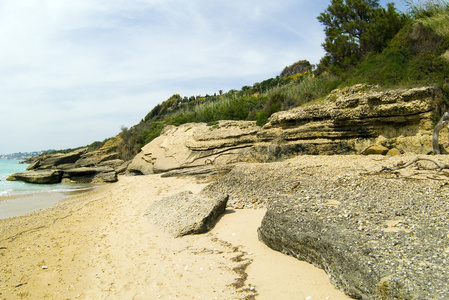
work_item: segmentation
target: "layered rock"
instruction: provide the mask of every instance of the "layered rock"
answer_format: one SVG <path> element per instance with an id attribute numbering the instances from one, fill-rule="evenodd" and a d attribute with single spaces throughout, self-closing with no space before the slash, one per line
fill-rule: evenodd
<path id="1" fill-rule="evenodd" d="M 58 168 L 62 168 L 66 165 L 71 165 L 77 162 L 81 157 L 81 156 L 87 152 L 86 148 L 78 150 L 68 153 L 61 153 L 51 154 L 45 153 L 37 157 L 27 168 L 27 170 L 42 170 Z"/>
<path id="2" fill-rule="evenodd" d="M 21 181 L 29 183 L 46 184 L 52 184 L 61 182 L 63 173 L 58 170 L 40 170 L 42 171 L 30 172 L 26 172 L 16 173 L 8 177 L 6 180 L 11 181 Z"/>
<path id="3" fill-rule="evenodd" d="M 172 126 L 167 126 L 161 135 L 150 143 L 143 147 L 141 152 L 136 156 L 128 168 L 128 172 L 135 174 L 148 174 L 165 172 L 170 170 L 188 168 L 208 165 L 219 166 L 235 163 L 248 155 L 246 150 L 251 148 L 257 141 L 257 133 L 262 129 L 253 122 L 241 121 L 221 121 L 211 127 L 204 123 L 194 123 L 184 124 L 178 127 Z"/>
<path id="4" fill-rule="evenodd" d="M 108 183 L 117 181 L 117 172 L 111 167 L 104 166 L 100 167 L 82 167 L 64 170 L 63 173 L 62 182 L 67 183 Z"/>
<path id="5" fill-rule="evenodd" d="M 7 180 L 17 180 L 32 183 L 108 183 L 117 181 L 117 175 L 125 172 L 130 162 L 125 162 L 118 158 L 118 154 L 116 150 L 116 141 L 113 139 L 105 144 L 103 147 L 95 151 L 87 151 L 87 147 L 67 153 L 45 153 L 34 158 L 26 170 L 34 171 L 14 174 Z"/>
<path id="6" fill-rule="evenodd" d="M 380 91 L 377 87 L 361 85 L 357 85 L 352 87 L 334 91 L 319 104 L 295 108 L 291 110 L 276 113 L 271 116 L 268 123 L 262 128 L 249 121 L 222 121 L 211 127 L 203 123 L 195 124 L 185 124 L 178 127 L 170 126 L 157 138 L 143 148 L 128 168 L 130 174 L 148 174 L 208 165 L 220 167 L 238 162 L 266 162 L 277 161 L 303 154 L 314 155 L 359 154 L 370 148 L 365 154 L 375 153 L 373 145 L 378 149 L 382 148 L 382 153 L 388 153 L 392 148 L 394 153 L 412 152 L 426 154 L 432 151 L 432 140 L 433 120 L 442 112 L 442 95 L 440 89 L 433 87 Z"/>
<path id="7" fill-rule="evenodd" d="M 396 148 L 402 152 L 410 152 L 427 154 L 432 151 L 431 137 L 432 133 L 434 116 L 441 114 L 442 95 L 440 89 L 433 87 L 424 87 L 409 89 L 379 91 L 374 87 L 362 85 L 357 85 L 352 87 L 334 91 L 320 104 L 296 108 L 288 111 L 275 113 L 270 117 L 270 121 L 259 134 L 259 139 L 268 141 L 279 140 L 284 143 L 280 146 L 285 153 L 312 154 L 354 154 L 359 153 L 368 146 L 375 143 L 379 143 L 388 148 Z"/>
<path id="8" fill-rule="evenodd" d="M 259 230 L 259 238 L 271 248 L 311 263 L 326 271 L 334 285 L 355 299 L 446 299 L 449 295 L 449 289 L 447 269 L 448 255 L 447 240 L 449 207 L 442 192 L 440 183 L 414 182 L 399 179 L 393 180 L 382 180 L 382 178 L 365 178 L 348 180 L 345 187 L 337 182 L 329 180 L 322 182 L 317 177 L 316 190 L 306 190 L 300 194 L 280 196 L 271 202 Z M 443 188 L 446 195 L 448 190 Z"/>

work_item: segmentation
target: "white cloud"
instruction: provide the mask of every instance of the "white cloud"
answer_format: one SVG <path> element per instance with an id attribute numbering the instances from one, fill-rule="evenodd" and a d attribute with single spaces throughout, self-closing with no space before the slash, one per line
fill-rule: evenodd
<path id="1" fill-rule="evenodd" d="M 287 65 L 302 58 L 316 64 L 323 54 L 320 44 L 324 38 L 322 29 L 315 18 L 328 4 L 302 0 L 260 1 L 223 0 L 213 1 L 191 0 L 78 0 L 74 1 L 54 0 L 2 0 L 0 4 L 0 71 L 0 153 L 80 146 L 118 134 L 121 125 L 133 126 L 153 107 L 176 92 L 186 96 L 212 93 L 221 90 L 236 89 L 277 75 Z"/>

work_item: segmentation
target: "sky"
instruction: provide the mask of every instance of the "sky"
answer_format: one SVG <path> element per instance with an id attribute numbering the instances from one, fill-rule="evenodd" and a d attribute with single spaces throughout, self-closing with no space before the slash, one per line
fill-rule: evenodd
<path id="1" fill-rule="evenodd" d="M 237 89 L 279 75 L 285 66 L 304 59 L 316 65 L 323 56 L 324 27 L 315 18 L 329 6 L 331 0 L 213 0 L 12 0 L 1 0 L 0 6 L 0 154 L 81 147 L 117 135 L 122 127 L 130 127 L 138 123 L 155 106 L 175 94 L 188 97 Z M 396 2 L 396 8 L 404 9 L 401 0 Z M 396 1 L 379 1 L 383 5 Z"/>

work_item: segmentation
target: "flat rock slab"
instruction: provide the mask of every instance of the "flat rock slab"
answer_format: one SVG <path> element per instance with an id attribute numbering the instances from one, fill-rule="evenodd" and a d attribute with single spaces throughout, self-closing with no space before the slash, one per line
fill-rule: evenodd
<path id="1" fill-rule="evenodd" d="M 233 166 L 234 165 L 229 165 L 227 166 L 218 166 L 220 167 L 212 166 L 202 166 L 182 169 L 170 171 L 162 174 L 161 177 L 178 177 L 187 176 L 208 177 L 218 175 L 218 176 L 227 174 L 228 173 L 232 170 Z"/>
<path id="2" fill-rule="evenodd" d="M 43 171 L 25 172 L 17 173 L 13 174 L 6 179 L 9 181 L 22 181 L 27 183 L 48 184 L 60 183 L 62 178 L 62 172 L 58 170 L 41 170 Z"/>
<path id="3" fill-rule="evenodd" d="M 272 248 L 313 264 L 325 270 L 331 281 L 348 295 L 357 299 L 449 299 L 449 205 L 447 199 L 448 189 L 444 182 L 417 182 L 404 179 L 385 179 L 379 176 L 342 182 L 317 182 L 314 189 L 303 189 L 301 194 L 291 195 L 281 195 L 271 203 L 259 229 L 259 239 Z"/>
<path id="4" fill-rule="evenodd" d="M 165 198 L 155 203 L 148 208 L 147 213 L 151 223 L 165 232 L 174 237 L 180 237 L 185 235 L 205 233 L 214 227 L 218 219 L 225 211 L 229 196 L 209 197 L 201 195 L 196 195 L 191 192 L 185 191 Z"/>

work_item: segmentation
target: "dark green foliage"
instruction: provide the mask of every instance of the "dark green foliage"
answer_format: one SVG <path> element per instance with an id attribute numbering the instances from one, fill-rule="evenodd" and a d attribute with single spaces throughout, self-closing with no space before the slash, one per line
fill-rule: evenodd
<path id="1" fill-rule="evenodd" d="M 146 121 L 151 120 L 160 116 L 163 116 L 169 113 L 177 110 L 179 104 L 180 105 L 183 101 L 183 100 L 179 94 L 175 94 L 161 104 L 156 105 L 147 115 L 144 120 Z"/>
<path id="2" fill-rule="evenodd" d="M 103 146 L 104 142 L 96 141 L 94 142 L 88 146 L 88 151 L 93 151 L 97 150 Z"/>
<path id="3" fill-rule="evenodd" d="M 321 63 L 320 69 L 327 69 L 337 74 L 352 66 L 356 66 L 364 56 L 371 52 L 381 52 L 387 45 L 387 44 L 402 27 L 408 18 L 404 15 L 398 13 L 395 9 L 393 4 L 389 4 L 387 9 L 379 6 L 378 0 L 332 0 L 326 11 L 320 14 L 317 19 L 325 26 L 326 39 L 323 44 L 326 54 Z"/>
<path id="4" fill-rule="evenodd" d="M 127 127 L 122 127 L 119 136 L 121 139 L 121 144 L 120 142 L 117 148 L 119 155 L 123 160 L 128 161 L 126 160 L 131 160 L 140 149 L 137 139 L 137 136 L 135 128 L 128 129 Z"/>
<path id="5" fill-rule="evenodd" d="M 286 77 L 300 73 L 304 73 L 312 70 L 312 66 L 309 61 L 305 60 L 300 60 L 291 65 L 284 68 L 280 75 L 282 77 Z"/>
<path id="6" fill-rule="evenodd" d="M 150 122 L 145 128 L 139 135 L 138 141 L 140 146 L 139 148 L 145 145 L 150 142 L 154 139 L 159 136 L 162 130 L 165 125 L 163 122 Z"/>
<path id="7" fill-rule="evenodd" d="M 440 37 L 435 37 L 433 33 L 424 28 L 418 23 L 409 23 L 381 53 L 372 53 L 363 60 L 358 67 L 351 72 L 352 75 L 347 77 L 348 84 L 361 83 L 380 84 L 384 86 L 393 86 L 397 85 L 410 86 L 418 84 L 422 85 L 427 84 L 438 84 L 442 86 L 449 78 L 449 62 L 441 56 L 448 49 L 447 39 L 446 41 Z"/>
<path id="8" fill-rule="evenodd" d="M 255 83 L 252 88 L 252 91 L 256 93 L 263 93 L 277 86 L 282 85 L 288 83 L 288 79 L 280 78 L 282 77 L 278 76 L 275 78 L 271 78 L 263 81 L 259 83 Z"/>

